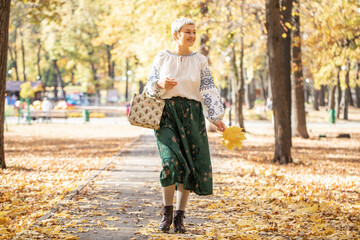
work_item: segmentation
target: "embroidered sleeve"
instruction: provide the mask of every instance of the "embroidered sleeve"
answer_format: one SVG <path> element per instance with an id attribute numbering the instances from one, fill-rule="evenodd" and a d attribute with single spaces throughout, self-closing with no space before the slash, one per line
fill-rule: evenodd
<path id="1" fill-rule="evenodd" d="M 160 78 L 160 71 L 159 56 L 156 56 L 149 76 L 148 81 L 145 87 L 146 88 L 146 92 L 149 96 L 154 97 L 159 97 L 165 93 L 166 91 L 166 89 L 161 89 L 157 87 L 157 80 L 161 79 Z"/>
<path id="2" fill-rule="evenodd" d="M 221 100 L 219 92 L 214 83 L 208 64 L 206 63 L 202 69 L 201 70 L 200 78 L 201 76 L 200 90 L 200 94 L 205 110 L 205 116 L 210 122 L 214 124 L 217 120 L 222 120 L 222 119 L 224 115 L 224 110 L 222 100 Z"/>

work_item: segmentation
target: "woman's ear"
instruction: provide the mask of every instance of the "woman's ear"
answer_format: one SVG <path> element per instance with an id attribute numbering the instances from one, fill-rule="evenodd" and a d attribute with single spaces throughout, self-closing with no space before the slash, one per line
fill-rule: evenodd
<path id="1" fill-rule="evenodd" d="M 176 40 L 178 40 L 178 33 L 174 32 L 176 33 L 173 33 L 173 38 Z"/>

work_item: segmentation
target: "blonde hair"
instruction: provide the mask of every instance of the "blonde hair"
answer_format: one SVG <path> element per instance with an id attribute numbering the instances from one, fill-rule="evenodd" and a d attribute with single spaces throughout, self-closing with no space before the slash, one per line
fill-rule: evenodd
<path id="1" fill-rule="evenodd" d="M 174 33 L 179 33 L 181 29 L 184 25 L 195 25 L 195 24 L 191 19 L 183 17 L 177 19 L 172 23 L 171 27 L 171 31 L 173 39 L 176 40 L 174 36 Z"/>

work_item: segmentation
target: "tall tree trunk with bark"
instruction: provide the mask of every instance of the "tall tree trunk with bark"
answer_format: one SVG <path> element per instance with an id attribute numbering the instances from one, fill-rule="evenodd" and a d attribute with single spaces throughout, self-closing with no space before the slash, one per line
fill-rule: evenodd
<path id="1" fill-rule="evenodd" d="M 209 45 L 210 47 L 209 40 L 210 40 L 209 38 L 208 29 L 206 29 L 206 32 L 201 35 L 200 40 L 200 53 L 204 55 L 204 56 L 208 58 L 209 63 L 210 65 L 209 56 L 209 52 L 210 50 Z M 208 13 L 208 0 L 204 0 L 199 2 L 199 6 L 202 18 L 203 19 L 207 17 Z"/>
<path id="2" fill-rule="evenodd" d="M 129 76 L 128 72 L 130 69 L 129 62 L 129 58 L 126 58 L 125 62 L 126 61 L 125 65 L 126 63 L 125 69 L 126 67 L 125 72 L 126 82 L 125 93 L 125 97 L 126 101 L 129 101 L 129 89 L 128 91 L 129 86 L 128 88 L 129 82 Z"/>
<path id="3" fill-rule="evenodd" d="M 26 81 L 27 81 L 26 74 L 26 69 L 25 54 L 25 49 L 23 39 L 23 35 L 20 31 L 21 41 L 21 45 L 22 57 L 23 73 L 23 80 Z"/>
<path id="4" fill-rule="evenodd" d="M 108 76 L 113 80 L 112 83 L 112 88 L 114 87 L 115 71 L 115 63 L 112 59 L 112 57 L 111 50 L 113 49 L 114 45 L 106 45 L 107 55 L 108 72 Z"/>
<path id="5" fill-rule="evenodd" d="M 355 92 L 356 94 L 356 107 L 359 108 L 360 108 L 360 90 L 359 86 L 358 82 L 359 84 L 360 72 L 360 62 L 358 62 L 357 65 L 357 69 L 356 82 L 355 80 L 356 84 Z"/>
<path id="6" fill-rule="evenodd" d="M 292 91 L 291 84 L 291 68 L 292 58 L 291 54 L 292 50 L 291 46 L 292 38 L 291 33 L 292 35 L 292 29 L 287 26 L 286 27 L 286 23 L 292 23 L 292 16 L 293 0 L 281 0 L 281 4 L 280 13 L 282 16 L 282 18 L 280 18 L 280 23 L 282 26 L 282 33 L 287 35 L 287 37 L 283 38 L 282 39 L 282 49 L 284 64 L 284 71 L 286 82 L 286 89 L 287 98 L 290 99 L 290 105 L 288 106 L 288 110 L 290 114 L 289 117 L 289 121 L 291 126 L 291 97 L 292 99 L 291 92 Z M 292 131 L 291 127 L 289 131 Z M 291 142 L 291 137 L 290 140 Z"/>
<path id="7" fill-rule="evenodd" d="M 37 41 L 39 45 L 37 53 L 37 68 L 39 80 L 43 79 L 42 78 L 40 63 L 41 59 L 41 43 L 40 39 Z"/>
<path id="8" fill-rule="evenodd" d="M 265 90 L 264 78 L 261 72 L 259 72 L 259 76 L 261 87 L 263 99 L 265 103 L 266 106 L 267 94 L 268 96 L 266 89 Z"/>
<path id="9" fill-rule="evenodd" d="M 57 74 L 57 79 L 60 85 L 62 96 L 64 99 L 64 100 L 66 99 L 66 95 L 64 89 L 64 84 L 62 78 L 61 73 L 57 64 L 57 60 L 54 60 L 54 64 Z"/>
<path id="10" fill-rule="evenodd" d="M 325 95 L 326 87 L 325 85 L 321 85 L 321 87 L 319 91 L 319 106 L 325 106 Z"/>
<path id="11" fill-rule="evenodd" d="M 54 101 L 57 102 L 58 100 L 58 77 L 56 71 L 56 64 L 57 66 L 56 61 L 58 60 L 53 60 L 53 79 L 54 95 Z"/>
<path id="12" fill-rule="evenodd" d="M 313 108 L 315 111 L 319 111 L 319 102 L 320 90 L 318 90 L 314 88 L 313 89 Z"/>
<path id="13" fill-rule="evenodd" d="M 96 100 L 95 105 L 99 105 L 100 103 L 100 91 L 98 79 L 97 72 L 97 67 L 96 69 L 95 64 L 94 62 L 90 62 L 93 75 L 93 80 L 95 84 L 94 83 L 95 87 L 96 95 Z"/>
<path id="14" fill-rule="evenodd" d="M 200 37 L 200 53 L 204 55 L 207 59 L 210 66 L 211 63 L 209 56 L 210 46 L 209 40 L 210 41 L 208 28 L 206 28 L 205 33 L 203 33 Z M 202 19 L 207 19 L 208 17 L 208 0 L 200 0 L 198 6 L 200 10 L 201 16 Z M 207 122 L 207 130 L 210 132 L 216 132 L 216 126 Z"/>
<path id="15" fill-rule="evenodd" d="M 8 50 L 9 51 L 12 64 L 12 66 L 10 67 L 14 68 L 15 71 L 16 81 L 19 81 L 18 69 L 17 64 L 17 60 L 12 51 L 11 47 L 9 45 Z"/>
<path id="16" fill-rule="evenodd" d="M 348 120 L 348 108 L 350 101 L 350 95 L 351 93 L 349 83 L 350 64 L 350 62 L 348 59 L 346 66 L 347 66 L 347 70 L 345 79 L 346 89 L 345 87 L 343 95 L 344 97 L 344 105 L 343 118 L 344 120 Z"/>
<path id="17" fill-rule="evenodd" d="M 1 0 L 0 5 L 0 168 L 6 168 L 5 158 L 4 145 L 4 114 L 6 82 L 7 66 L 7 60 L 8 38 L 9 24 L 10 4 L 10 0 Z"/>
<path id="18" fill-rule="evenodd" d="M 271 85 L 273 100 L 274 119 L 275 141 L 275 150 L 273 162 L 279 161 L 282 164 L 286 164 L 292 162 L 291 153 L 291 133 L 290 114 L 291 100 L 289 96 L 287 79 L 285 75 L 284 63 L 282 45 L 282 36 L 280 21 L 280 4 L 278 0 L 266 0 L 266 17 L 267 21 L 266 25 L 268 30 L 267 32 L 268 36 L 267 48 L 269 59 Z"/>
<path id="19" fill-rule="evenodd" d="M 329 111 L 334 110 L 335 110 L 335 97 L 336 87 L 337 89 L 336 84 L 335 86 L 331 86 L 329 93 Z"/>
<path id="20" fill-rule="evenodd" d="M 235 107 L 235 121 L 245 132 L 243 112 L 242 108 L 244 96 L 244 83 L 243 68 L 244 48 L 243 37 L 240 37 L 240 66 L 238 69 L 236 50 L 232 23 L 233 19 L 232 12 L 232 8 L 227 4 L 228 13 L 227 17 L 227 21 L 230 23 L 228 27 L 229 35 L 229 42 L 232 42 L 229 46 L 231 53 L 230 64 L 231 72 L 233 76 L 231 80 L 232 97 L 230 100 L 230 106 L 233 101 Z M 241 5 L 241 12 L 245 11 L 244 10 L 244 3 L 242 0 Z M 241 26 L 240 34 L 243 34 Z M 240 74 L 239 72 L 240 69 Z"/>
<path id="21" fill-rule="evenodd" d="M 340 81 L 340 75 L 341 67 L 338 67 L 337 82 L 337 90 L 336 88 L 337 98 L 335 103 L 336 107 L 336 117 L 339 118 L 340 118 L 341 106 L 342 93 Z"/>
<path id="22" fill-rule="evenodd" d="M 237 82 L 236 80 L 235 87 L 233 88 L 235 91 L 235 120 L 239 125 L 239 126 L 245 130 L 244 121 L 243 111 L 244 91 L 244 82 L 245 84 L 244 75 L 244 46 L 243 37 L 241 37 L 240 40 L 240 57 L 239 55 L 240 61 L 240 66 L 239 68 L 240 72 L 238 75 Z M 234 59 L 235 57 L 235 49 L 233 49 L 234 53 Z M 235 58 L 234 61 L 236 62 Z"/>
<path id="23" fill-rule="evenodd" d="M 249 110 L 254 108 L 255 97 L 256 99 L 255 92 L 255 79 L 252 79 L 247 85 L 246 91 L 245 92 L 246 104 Z"/>
<path id="24" fill-rule="evenodd" d="M 18 70 L 17 55 L 16 40 L 17 42 L 17 32 L 18 26 L 15 26 L 14 33 L 14 42 L 13 53 L 9 42 L 8 47 L 11 59 L 13 63 L 14 71 L 15 69 L 16 79 L 18 81 L 20 81 Z"/>
<path id="25" fill-rule="evenodd" d="M 304 94 L 304 85 L 303 70 L 301 54 L 301 45 L 300 24 L 299 7 L 300 9 L 299 0 L 295 0 L 296 6 L 295 10 L 293 38 L 292 51 L 293 60 L 294 72 L 292 84 L 292 113 L 292 131 L 294 136 L 300 136 L 303 138 L 309 138 L 306 125 L 305 103 Z"/>

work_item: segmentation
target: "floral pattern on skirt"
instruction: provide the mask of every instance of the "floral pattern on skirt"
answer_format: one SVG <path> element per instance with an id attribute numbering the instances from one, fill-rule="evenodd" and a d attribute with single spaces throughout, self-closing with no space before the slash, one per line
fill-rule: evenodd
<path id="1" fill-rule="evenodd" d="M 199 195 L 209 195 L 213 193 L 212 168 L 204 115 L 202 106 L 200 102 L 180 97 L 175 97 L 166 100 L 159 130 L 155 130 L 155 134 L 163 168 L 160 174 L 160 182 L 163 187 L 169 186 L 178 183 L 182 183 L 185 189 L 192 191 Z"/>

